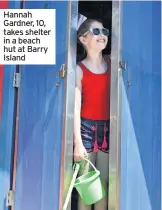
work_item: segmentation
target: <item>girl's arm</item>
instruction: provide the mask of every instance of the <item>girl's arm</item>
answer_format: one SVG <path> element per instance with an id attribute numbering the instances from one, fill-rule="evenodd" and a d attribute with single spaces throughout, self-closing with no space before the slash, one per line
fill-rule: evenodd
<path id="1" fill-rule="evenodd" d="M 81 110 L 82 92 L 82 87 L 81 83 L 83 75 L 83 73 L 80 67 L 78 66 L 77 65 L 76 72 L 76 78 L 75 95 L 75 101 L 74 118 L 74 159 L 75 161 L 79 161 L 83 160 L 86 155 L 87 157 L 87 153 L 86 150 L 83 145 L 81 135 L 81 114 L 80 116 Z"/>
<path id="2" fill-rule="evenodd" d="M 77 64 L 76 72 L 76 76 L 75 93 L 75 101 L 74 118 L 74 144 L 77 145 L 75 144 L 80 144 L 82 143 L 81 134 L 81 122 L 80 118 L 81 106 L 82 87 L 81 82 L 83 74 L 81 69 Z"/>

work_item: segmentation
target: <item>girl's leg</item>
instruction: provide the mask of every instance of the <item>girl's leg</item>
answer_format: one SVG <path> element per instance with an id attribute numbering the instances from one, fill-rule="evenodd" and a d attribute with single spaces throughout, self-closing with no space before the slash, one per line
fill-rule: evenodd
<path id="1" fill-rule="evenodd" d="M 93 209 L 98 210 L 108 210 L 108 188 L 109 172 L 109 154 L 105 153 L 101 151 L 100 150 L 97 154 L 96 163 L 96 167 L 100 172 L 100 176 L 103 183 L 104 188 L 106 192 L 106 196 L 102 200 L 95 204 L 95 208 Z"/>
<path id="2" fill-rule="evenodd" d="M 83 174 L 89 172 L 87 171 L 91 170 L 91 167 L 89 163 L 87 162 L 85 162 L 81 167 L 79 172 L 79 176 Z M 79 195 L 78 200 L 78 210 L 92 210 L 90 209 L 93 207 L 89 206 L 84 205 L 84 204 L 81 198 L 80 197 Z M 89 155 L 89 159 L 95 166 L 96 160 L 96 153 L 92 153 L 94 152 L 87 154 Z"/>

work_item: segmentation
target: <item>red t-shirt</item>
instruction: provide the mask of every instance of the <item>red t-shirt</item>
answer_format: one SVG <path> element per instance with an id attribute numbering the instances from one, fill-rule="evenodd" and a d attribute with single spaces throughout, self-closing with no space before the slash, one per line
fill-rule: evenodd
<path id="1" fill-rule="evenodd" d="M 82 62 L 77 63 L 81 68 L 83 72 L 82 85 L 82 98 L 81 113 L 81 117 L 84 118 L 94 120 L 109 120 L 110 118 L 110 85 L 111 67 L 111 63 L 109 57 L 105 57 L 106 62 L 107 60 L 108 65 L 108 69 L 105 73 L 99 74 L 92 73 Z"/>

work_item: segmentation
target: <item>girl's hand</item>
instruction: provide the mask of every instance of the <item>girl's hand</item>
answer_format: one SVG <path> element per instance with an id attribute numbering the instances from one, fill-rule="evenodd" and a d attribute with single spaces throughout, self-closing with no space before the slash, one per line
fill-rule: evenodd
<path id="1" fill-rule="evenodd" d="M 74 150 L 74 161 L 78 162 L 84 160 L 86 155 L 87 156 L 88 156 L 87 152 L 85 148 L 82 143 L 77 143 L 76 145 L 75 143 Z"/>

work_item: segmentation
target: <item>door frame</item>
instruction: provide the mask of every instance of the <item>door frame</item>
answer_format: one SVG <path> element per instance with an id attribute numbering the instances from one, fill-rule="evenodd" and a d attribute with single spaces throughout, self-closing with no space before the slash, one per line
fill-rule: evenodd
<path id="1" fill-rule="evenodd" d="M 122 70 L 119 65 L 121 58 L 121 11 L 122 3 L 119 1 L 116 2 L 112 1 L 112 19 L 111 56 L 111 68 L 113 73 L 111 73 L 111 86 L 110 125 L 110 139 L 112 140 L 110 144 L 109 167 L 109 181 L 111 184 L 112 180 L 110 177 L 113 173 L 113 185 L 111 186 L 111 190 L 113 190 L 114 194 L 109 193 L 109 210 L 114 210 L 111 208 L 115 208 L 116 210 L 120 210 L 120 165 L 121 157 L 120 153 L 121 143 L 121 135 L 120 137 L 121 129 L 121 94 L 122 74 Z M 63 118 L 62 141 L 61 167 L 60 172 L 60 195 L 59 202 L 60 200 L 59 210 L 62 210 L 62 208 L 67 192 L 72 176 L 73 152 L 73 133 L 74 111 L 74 100 L 75 80 L 75 76 L 76 60 L 72 58 L 76 58 L 77 29 L 78 11 L 78 1 L 69 1 L 67 23 L 67 44 L 66 48 L 67 56 L 66 54 L 67 74 L 65 80 L 64 101 Z M 71 210 L 71 203 L 70 201 L 67 210 Z M 110 185 L 108 190 L 110 191 Z"/>
<path id="2" fill-rule="evenodd" d="M 115 209 L 116 210 L 120 210 L 120 185 L 121 157 L 121 116 L 122 88 L 122 74 L 123 68 L 121 68 L 122 60 L 121 50 L 122 46 L 121 42 L 122 40 L 122 1 L 112 1 L 112 26 L 111 49 L 111 85 L 110 108 L 110 141 L 109 164 L 109 208 L 107 209 L 111 210 Z"/>
<path id="3" fill-rule="evenodd" d="M 68 1 L 67 23 L 66 48 L 66 75 L 64 83 L 64 102 L 63 115 L 62 136 L 62 150 L 61 157 L 60 178 L 60 183 L 59 204 L 59 210 L 62 210 L 65 198 L 71 179 L 72 175 L 73 153 L 73 134 L 74 112 L 74 100 L 75 80 L 75 76 L 76 62 L 74 58 L 76 57 L 76 46 L 77 34 L 76 32 L 78 16 L 78 2 L 77 0 L 75 1 Z M 70 201 L 67 210 L 70 210 Z"/>

